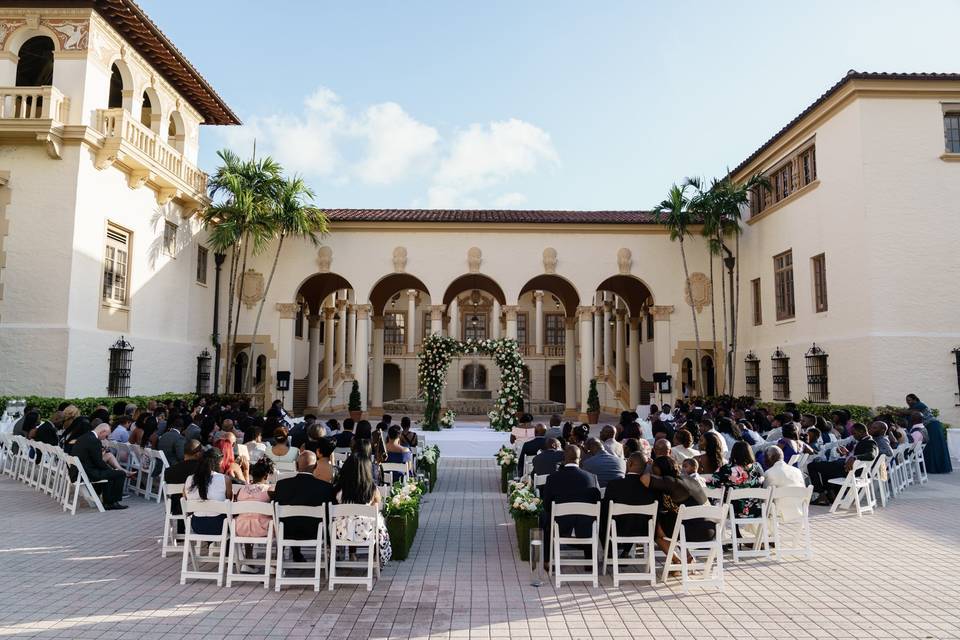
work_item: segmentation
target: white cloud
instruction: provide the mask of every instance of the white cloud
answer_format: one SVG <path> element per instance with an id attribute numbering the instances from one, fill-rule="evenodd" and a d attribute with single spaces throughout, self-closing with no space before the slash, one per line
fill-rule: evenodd
<path id="1" fill-rule="evenodd" d="M 504 209 L 517 208 L 527 203 L 527 199 L 524 194 L 515 192 L 509 192 L 501 195 L 494 199 L 493 203 L 495 207 Z"/>
<path id="2" fill-rule="evenodd" d="M 374 184 L 389 184 L 399 180 L 412 170 L 425 165 L 432 157 L 440 135 L 435 129 L 412 118 L 397 103 L 389 102 L 368 107 L 356 130 L 367 139 L 367 148 L 365 156 L 355 169 L 364 182 Z"/>

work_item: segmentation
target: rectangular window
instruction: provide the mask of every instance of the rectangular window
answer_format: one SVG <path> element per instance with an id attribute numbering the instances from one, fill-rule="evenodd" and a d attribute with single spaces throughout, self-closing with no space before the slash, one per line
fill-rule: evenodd
<path id="1" fill-rule="evenodd" d="M 808 398 L 810 402 L 819 403 L 827 403 L 829 399 L 828 386 L 827 363 L 827 355 L 820 349 L 814 345 L 806 355 L 807 380 L 808 384 Z"/>
<path id="2" fill-rule="evenodd" d="M 545 330 L 545 346 L 561 346 L 565 345 L 565 318 L 563 314 L 548 314 L 544 316 Z"/>
<path id="3" fill-rule="evenodd" d="M 654 321 L 651 311 L 650 313 L 649 309 L 645 315 L 646 333 L 646 339 L 648 342 L 654 340 Z"/>
<path id="4" fill-rule="evenodd" d="M 528 344 L 528 317 L 526 313 L 517 313 L 517 343 L 522 347 Z"/>
<path id="5" fill-rule="evenodd" d="M 776 303 L 776 319 L 779 321 L 794 318 L 795 314 L 794 281 L 792 263 L 792 251 L 788 250 L 774 257 L 774 268 Z"/>
<path id="6" fill-rule="evenodd" d="M 825 254 L 820 254 L 811 258 L 813 279 L 814 291 L 815 310 L 817 313 L 827 311 L 828 307 L 827 300 L 827 288 L 825 268 Z"/>
<path id="7" fill-rule="evenodd" d="M 165 221 L 163 236 L 163 252 L 169 256 L 174 256 L 176 252 L 176 239 L 178 227 L 175 223 L 169 221 Z"/>
<path id="8" fill-rule="evenodd" d="M 487 338 L 488 314 L 485 312 L 471 313 L 464 317 L 464 340 L 472 339 L 476 341 L 485 339 Z"/>
<path id="9" fill-rule="evenodd" d="M 108 225 L 105 247 L 103 288 L 102 297 L 103 301 L 124 305 L 128 302 L 129 251 L 131 237 L 129 233 L 117 227 Z"/>
<path id="10" fill-rule="evenodd" d="M 760 398 L 760 368 L 759 359 L 751 353 L 744 361 L 745 367 L 745 371 L 746 395 L 756 399 Z"/>
<path id="11" fill-rule="evenodd" d="M 384 315 L 384 344 L 401 345 L 405 343 L 405 314 L 402 312 L 389 312 Z"/>
<path id="12" fill-rule="evenodd" d="M 815 146 L 811 144 L 789 156 L 782 164 L 778 165 L 767 173 L 768 188 L 758 187 L 752 190 L 749 198 L 751 216 L 756 216 L 770 206 L 787 198 L 799 189 L 814 182 L 817 178 L 816 157 Z"/>
<path id="13" fill-rule="evenodd" d="M 960 112 L 949 112 L 944 115 L 944 125 L 946 149 L 947 153 L 960 153 Z"/>
<path id="14" fill-rule="evenodd" d="M 954 358 L 954 366 L 956 371 L 958 391 L 955 395 L 957 396 L 957 400 L 955 402 L 955 406 L 960 406 L 960 346 L 952 351 Z"/>
<path id="15" fill-rule="evenodd" d="M 422 313 L 421 338 L 421 342 L 431 335 L 431 311 L 427 311 Z"/>
<path id="16" fill-rule="evenodd" d="M 759 277 L 751 281 L 753 320 L 753 325 L 758 326 L 762 324 L 762 310 L 761 287 L 761 281 Z"/>
<path id="17" fill-rule="evenodd" d="M 303 304 L 298 304 L 295 317 L 295 338 L 304 338 L 304 311 Z"/>
<path id="18" fill-rule="evenodd" d="M 789 359 L 783 352 L 778 349 L 772 359 L 773 401 L 789 401 L 790 397 L 789 372 Z"/>
<path id="19" fill-rule="evenodd" d="M 201 284 L 207 284 L 207 273 L 208 251 L 206 247 L 198 246 L 197 261 L 196 281 Z"/>
<path id="20" fill-rule="evenodd" d="M 799 182 L 801 187 L 811 183 L 816 179 L 815 147 L 812 146 L 800 153 L 798 162 L 799 170 Z"/>
<path id="21" fill-rule="evenodd" d="M 793 191 L 793 162 L 788 162 L 784 166 L 774 172 L 771 178 L 771 185 L 774 191 L 774 201 L 778 202 L 789 196 Z"/>

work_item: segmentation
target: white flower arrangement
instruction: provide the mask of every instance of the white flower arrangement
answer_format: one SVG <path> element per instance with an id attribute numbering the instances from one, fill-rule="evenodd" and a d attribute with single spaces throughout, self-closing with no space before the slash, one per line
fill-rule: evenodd
<path id="1" fill-rule="evenodd" d="M 543 501 L 537 495 L 527 482 L 522 483 L 514 483 L 523 485 L 510 492 L 509 502 L 509 509 L 512 516 L 516 518 L 522 516 L 537 515 L 543 510 Z"/>
<path id="2" fill-rule="evenodd" d="M 430 465 L 434 465 L 440 456 L 440 451 L 438 445 L 432 445 L 423 448 L 418 457 L 427 464 Z"/>
<path id="3" fill-rule="evenodd" d="M 498 465 L 502 468 L 513 468 L 517 461 L 516 453 L 508 446 L 504 445 L 495 455 Z"/>
<path id="4" fill-rule="evenodd" d="M 456 417 L 456 413 L 452 410 L 448 409 L 443 415 L 440 420 L 440 426 L 447 428 L 452 428 L 454 425 Z"/>

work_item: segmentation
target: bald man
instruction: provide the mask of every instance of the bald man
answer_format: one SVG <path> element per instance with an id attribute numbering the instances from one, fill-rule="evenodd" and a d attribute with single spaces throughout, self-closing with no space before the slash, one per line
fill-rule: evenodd
<path id="1" fill-rule="evenodd" d="M 335 491 L 333 485 L 314 476 L 312 472 L 317 463 L 316 455 L 310 451 L 304 451 L 298 457 L 296 463 L 297 475 L 278 481 L 272 497 L 278 505 L 321 506 L 335 501 Z M 293 539 L 313 541 L 317 539 L 318 523 L 317 519 L 306 517 L 289 517 L 283 519 L 285 539 Z M 305 558 L 302 554 L 300 547 L 292 547 L 292 557 L 295 562 L 304 562 Z"/>
<path id="2" fill-rule="evenodd" d="M 544 509 L 541 524 L 548 537 L 551 529 L 551 512 L 553 504 L 560 504 L 570 502 L 597 503 L 601 500 L 597 477 L 579 467 L 581 451 L 577 445 L 567 445 L 563 451 L 563 465 L 555 472 L 550 475 L 541 490 L 541 496 L 544 502 Z M 564 516 L 557 519 L 560 537 L 567 537 L 572 533 L 577 537 L 589 538 L 592 534 L 593 519 L 586 516 Z M 545 560 L 549 559 L 550 544 L 548 539 L 545 548 Z M 584 548 L 585 556 L 589 554 L 589 548 Z"/>

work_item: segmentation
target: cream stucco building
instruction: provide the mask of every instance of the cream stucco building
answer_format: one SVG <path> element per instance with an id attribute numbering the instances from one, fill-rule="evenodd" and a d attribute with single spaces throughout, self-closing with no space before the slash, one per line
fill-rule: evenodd
<path id="1" fill-rule="evenodd" d="M 232 391 L 252 392 L 262 402 L 278 396 L 298 411 L 341 411 L 355 379 L 368 410 L 417 411 L 417 352 L 425 336 L 438 332 L 463 338 L 508 337 L 519 340 L 529 374 L 527 396 L 536 412 L 583 413 L 589 381 L 596 377 L 603 407 L 615 411 L 653 400 L 673 400 L 699 382 L 705 392 L 724 392 L 726 345 L 711 343 L 710 312 L 714 296 L 720 328 L 722 263 L 716 260 L 713 281 L 704 242 L 696 236 L 686 241 L 692 296 L 688 301 L 678 246 L 650 213 L 641 211 L 469 211 L 329 209 L 331 232 L 320 246 L 286 241 L 258 335 L 250 335 L 272 253 L 253 260 L 245 276 L 239 328 L 240 353 L 222 364 L 217 389 L 224 390 L 229 368 Z M 236 124 L 237 119 L 206 82 L 130 0 L 97 0 L 0 11 L 0 392 L 73 396 L 213 389 L 210 367 L 215 259 L 193 214 L 206 205 L 206 177 L 196 166 L 199 124 Z M 875 405 L 901 402 L 905 392 L 916 392 L 950 422 L 957 422 L 960 262 L 953 255 L 960 228 L 960 75 L 849 74 L 735 169 L 736 180 L 761 172 L 771 179 L 771 192 L 753 198 L 739 245 L 740 305 L 734 392 L 772 400 L 810 400 Z M 446 403 L 464 413 L 481 413 L 498 389 L 498 373 L 489 359 L 464 357 L 450 366 Z M 121 336 L 135 349 L 111 364 L 110 348 Z M 693 303 L 702 341 L 702 368 L 695 365 Z M 277 375 L 290 372 L 291 390 L 277 391 Z M 669 392 L 654 383 L 655 373 L 670 376 Z"/>

